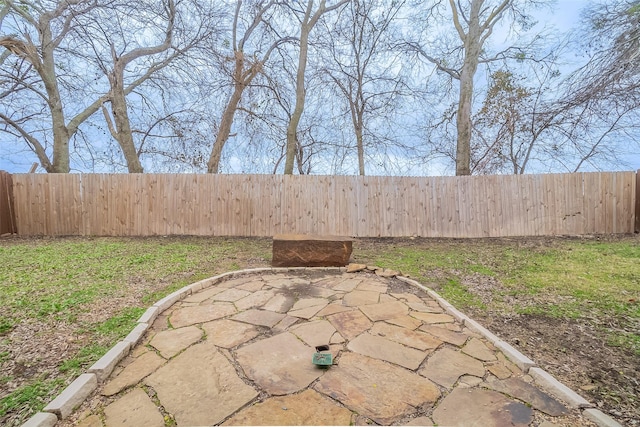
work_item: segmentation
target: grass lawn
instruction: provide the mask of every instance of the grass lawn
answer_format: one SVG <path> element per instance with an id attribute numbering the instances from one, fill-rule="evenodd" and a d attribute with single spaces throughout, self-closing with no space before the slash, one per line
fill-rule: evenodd
<path id="1" fill-rule="evenodd" d="M 353 260 L 399 270 L 433 288 L 457 307 L 473 316 L 511 342 L 563 381 L 582 392 L 590 400 L 603 402 L 604 408 L 625 420 L 640 416 L 639 406 L 640 358 L 640 239 L 635 235 L 620 238 L 448 240 L 420 239 L 360 239 L 354 245 Z M 112 345 L 128 333 L 141 313 L 156 300 L 182 286 L 225 271 L 270 265 L 271 239 L 155 237 L 151 238 L 120 238 L 0 239 L 0 389 L 0 425 L 19 425 L 45 405 L 74 378 L 93 363 Z M 589 377 L 587 361 L 603 364 L 601 376 Z M 604 379 L 613 362 L 615 382 Z M 576 374 L 576 369 L 564 370 L 563 365 L 585 368 L 584 374 Z M 560 333 L 581 334 L 577 339 L 569 339 Z M 597 349 L 586 348 L 592 342 L 599 344 Z M 563 357 L 569 362 L 555 363 Z"/>

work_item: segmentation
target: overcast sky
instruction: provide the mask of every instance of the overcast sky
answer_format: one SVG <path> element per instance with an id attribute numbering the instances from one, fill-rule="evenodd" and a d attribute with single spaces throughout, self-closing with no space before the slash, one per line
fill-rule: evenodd
<path id="1" fill-rule="evenodd" d="M 540 29 L 545 26 L 554 27 L 563 32 L 576 27 L 580 20 L 580 13 L 583 7 L 593 0 L 557 0 L 556 6 L 552 12 L 546 9 L 535 14 Z M 0 170 L 5 170 L 12 173 L 23 173 L 28 171 L 32 164 L 36 159 L 34 155 L 21 145 L 22 154 L 17 153 L 9 147 L 7 135 L 0 133 Z M 635 154 L 629 154 L 625 160 L 630 165 L 632 170 L 640 169 L 640 148 L 636 145 L 634 150 Z M 43 172 L 42 168 L 38 168 L 38 172 Z M 500 34 L 494 34 L 498 39 Z M 499 39 L 494 41 L 500 43 Z"/>

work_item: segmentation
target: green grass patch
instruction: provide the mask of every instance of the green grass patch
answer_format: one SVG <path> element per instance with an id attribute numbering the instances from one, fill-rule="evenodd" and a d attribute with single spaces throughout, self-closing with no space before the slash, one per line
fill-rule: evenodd
<path id="1" fill-rule="evenodd" d="M 363 238 L 363 249 L 357 250 L 354 257 L 358 262 L 371 263 L 384 267 L 399 270 L 434 288 L 454 305 L 462 309 L 471 308 L 488 311 L 537 315 L 566 319 L 594 318 L 599 319 L 624 319 L 628 329 L 638 328 L 640 321 L 640 245 L 635 241 L 550 240 L 514 241 L 494 240 L 462 241 L 417 239 L 413 241 L 406 240 L 387 245 L 382 242 L 370 244 Z M 619 334 L 611 337 L 610 342 L 628 350 L 637 351 L 637 334 Z M 474 280 L 474 274 L 494 279 L 495 289 L 483 290 L 483 294 L 463 284 Z M 522 301 L 509 304 L 503 303 L 509 295 L 512 301 Z"/>
<path id="2" fill-rule="evenodd" d="M 271 240 L 265 239 L 243 239 L 172 237 L 171 238 L 80 238 L 0 240 L 0 257 L 2 264 L 0 271 L 0 306 L 4 307 L 0 320 L 0 328 L 4 349 L 12 345 L 9 334 L 20 322 L 35 322 L 51 325 L 61 322 L 71 326 L 74 333 L 90 344 L 80 348 L 73 356 L 59 364 L 59 375 L 49 378 L 17 379 L 24 381 L 18 389 L 2 398 L 0 405 L 0 420 L 5 416 L 26 419 L 50 400 L 65 380 L 83 372 L 119 340 L 131 331 L 140 315 L 155 301 L 188 284 L 230 270 L 256 265 L 269 265 Z M 112 315 L 106 321 L 93 324 L 87 323 L 92 310 L 100 309 L 103 301 Z M 110 303 L 115 297 L 127 302 L 127 306 L 113 307 Z M 4 351 L 0 356 L 0 362 L 8 360 L 10 354 Z M 6 375 L 3 383 L 17 380 Z M 136 299 L 129 298 L 133 291 Z"/>
<path id="3" fill-rule="evenodd" d="M 0 417 L 4 417 L 8 412 L 19 410 L 27 414 L 34 413 L 42 409 L 49 401 L 51 397 L 61 390 L 64 385 L 64 379 L 60 378 L 47 380 L 43 379 L 38 379 L 31 383 L 19 388 L 0 399 Z"/>
<path id="4" fill-rule="evenodd" d="M 10 412 L 28 415 L 40 409 L 67 379 L 82 372 L 132 329 L 137 319 L 149 305 L 185 285 L 227 271 L 270 264 L 271 239 L 179 238 L 126 238 L 14 239 L 0 240 L 0 276 L 1 294 L 0 337 L 3 341 L 0 363 L 9 360 L 10 332 L 23 322 L 65 323 L 87 343 L 70 358 L 61 363 L 58 378 L 33 378 L 0 400 L 0 418 Z M 640 322 L 640 248 L 636 238 L 606 241 L 560 239 L 450 240 L 419 239 L 405 240 L 364 239 L 354 245 L 353 261 L 399 270 L 436 290 L 458 308 L 498 313 L 507 311 L 566 319 L 591 318 L 617 325 L 615 332 L 603 331 L 610 345 L 640 353 L 640 339 L 637 333 Z M 90 324 L 89 311 L 116 299 L 127 301 L 125 307 L 110 307 L 109 320 Z M 15 380 L 5 375 L 0 384 Z M 473 288 L 473 281 L 481 283 L 483 287 Z"/>
<path id="5" fill-rule="evenodd" d="M 441 286 L 440 292 L 445 299 L 455 306 L 461 308 L 476 308 L 485 309 L 486 305 L 475 295 L 469 291 L 467 287 L 463 286 L 456 278 L 447 279 L 447 282 Z"/>
<path id="6" fill-rule="evenodd" d="M 145 308 L 139 307 L 127 307 L 122 310 L 121 313 L 97 325 L 93 329 L 97 334 L 111 338 L 113 340 L 117 340 L 124 337 L 135 327 L 136 321 L 145 311 Z"/>
<path id="7" fill-rule="evenodd" d="M 0 316 L 0 335 L 3 335 L 11 331 L 12 328 L 14 327 L 15 323 L 14 319 L 8 317 L 2 316 Z"/>
<path id="8" fill-rule="evenodd" d="M 614 333 L 610 333 L 608 336 L 607 344 L 614 347 L 619 347 L 629 349 L 635 353 L 636 355 L 640 356 L 640 335 L 634 333 L 628 332 L 616 332 Z"/>

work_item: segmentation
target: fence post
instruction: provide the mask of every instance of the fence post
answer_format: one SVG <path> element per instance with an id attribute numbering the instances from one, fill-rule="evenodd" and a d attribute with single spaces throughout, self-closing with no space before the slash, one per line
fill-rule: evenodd
<path id="1" fill-rule="evenodd" d="M 636 171 L 636 183 L 635 206 L 635 224 L 634 229 L 635 233 L 640 233 L 640 169 Z"/>
<path id="2" fill-rule="evenodd" d="M 13 234 L 17 233 L 16 220 L 15 216 L 14 203 L 12 178 L 11 174 L 4 171 L 0 171 L 0 235 L 7 234 Z"/>

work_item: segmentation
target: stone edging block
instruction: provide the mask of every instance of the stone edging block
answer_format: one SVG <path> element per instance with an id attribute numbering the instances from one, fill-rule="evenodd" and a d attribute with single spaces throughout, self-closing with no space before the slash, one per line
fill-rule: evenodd
<path id="1" fill-rule="evenodd" d="M 164 311 L 170 307 L 175 303 L 185 298 L 191 294 L 191 290 L 188 286 L 180 289 L 168 295 L 155 303 L 153 306 L 158 308 L 159 312 L 160 313 Z"/>
<path id="2" fill-rule="evenodd" d="M 610 417 L 599 410 L 591 408 L 583 410 L 583 416 L 593 422 L 600 427 L 623 427 L 622 425 Z"/>
<path id="3" fill-rule="evenodd" d="M 150 327 L 150 323 L 144 323 L 138 322 L 137 326 L 122 340 L 125 342 L 129 342 L 131 345 L 131 347 L 135 346 Z"/>
<path id="4" fill-rule="evenodd" d="M 58 420 L 58 418 L 54 413 L 49 413 L 39 412 L 34 415 L 21 426 L 24 427 L 54 427 Z"/>
<path id="5" fill-rule="evenodd" d="M 536 366 L 535 362 L 528 358 L 513 347 L 488 330 L 477 322 L 459 311 L 452 305 L 437 293 L 414 280 L 397 275 L 397 279 L 417 287 L 423 290 L 441 306 L 444 310 L 473 331 L 479 333 L 498 348 L 515 364 L 525 373 L 532 367 Z"/>
<path id="6" fill-rule="evenodd" d="M 82 374 L 74 381 L 59 395 L 44 408 L 43 411 L 53 413 L 60 419 L 64 419 L 68 417 L 77 406 L 78 406 L 97 388 L 98 384 L 97 378 L 95 374 Z"/>
<path id="7" fill-rule="evenodd" d="M 508 359 L 517 366 L 525 373 L 530 373 L 532 369 L 536 367 L 536 363 L 523 354 L 505 341 L 500 340 L 494 343 L 494 345 L 503 352 Z"/>
<path id="8" fill-rule="evenodd" d="M 573 408 L 588 408 L 592 407 L 592 404 L 575 392 L 560 382 L 547 372 L 539 368 L 535 367 L 529 370 L 529 375 L 534 378 L 534 380 L 540 384 L 553 394 L 562 399 Z"/>
<path id="9" fill-rule="evenodd" d="M 508 358 L 525 373 L 531 375 L 537 383 L 567 403 L 570 407 L 583 409 L 583 415 L 601 427 L 622 427 L 618 422 L 600 411 L 592 408 L 593 405 L 581 396 L 557 380 L 544 370 L 536 366 L 535 362 L 530 359 L 512 346 L 489 331 L 477 322 L 456 309 L 437 293 L 416 281 L 402 276 L 395 277 L 404 282 L 415 286 L 423 290 L 439 304 L 443 309 L 470 329 L 480 334 L 495 345 Z"/>
<path id="10" fill-rule="evenodd" d="M 159 310 L 157 306 L 153 306 L 149 308 L 148 308 L 145 312 L 137 321 L 137 323 L 143 323 L 152 324 L 159 314 Z"/>
<path id="11" fill-rule="evenodd" d="M 186 286 L 164 297 L 148 308 L 138 320 L 138 325 L 129 333 L 125 339 L 117 344 L 90 368 L 89 373 L 81 375 L 42 410 L 47 413 L 37 413 L 21 427 L 52 427 L 58 418 L 63 419 L 69 416 L 75 407 L 79 406 L 98 386 L 98 380 L 102 381 L 109 376 L 117 364 L 141 338 L 158 315 L 179 301 L 195 292 L 211 287 L 226 278 L 240 277 L 245 275 L 266 272 L 279 273 L 308 270 L 337 271 L 346 272 L 346 267 L 288 267 L 284 268 L 258 268 L 227 272 Z M 510 345 L 502 340 L 475 321 L 459 311 L 434 291 L 414 280 L 403 276 L 395 276 L 399 280 L 422 289 L 438 302 L 443 309 L 467 327 L 481 334 L 498 348 L 514 363 L 526 373 L 528 372 L 533 378 L 575 408 L 592 408 L 590 403 L 540 368 L 535 367 L 535 363 Z M 616 427 L 621 425 L 601 411 L 593 409 L 587 409 L 582 412 L 590 420 L 603 427 Z M 55 421 L 51 414 L 57 415 Z"/>
<path id="12" fill-rule="evenodd" d="M 53 427 L 58 419 L 66 419 L 98 386 L 98 382 L 107 379 L 119 361 L 125 357 L 133 346 L 137 344 L 157 316 L 177 302 L 197 291 L 210 287 L 220 282 L 224 279 L 265 272 L 282 272 L 308 270 L 346 271 L 346 267 L 304 267 L 276 268 L 264 267 L 228 272 L 190 284 L 164 297 L 148 308 L 145 312 L 137 321 L 136 327 L 121 341 L 114 346 L 101 358 L 89 368 L 88 373 L 82 374 L 77 378 L 44 408 L 42 412 L 36 414 L 24 423 L 21 427 Z"/>
<path id="13" fill-rule="evenodd" d="M 131 342 L 125 341 L 120 341 L 114 346 L 103 356 L 88 369 L 88 372 L 96 375 L 98 381 L 101 382 L 105 380 L 111 373 L 119 361 L 120 362 L 127 354 L 132 346 Z"/>

